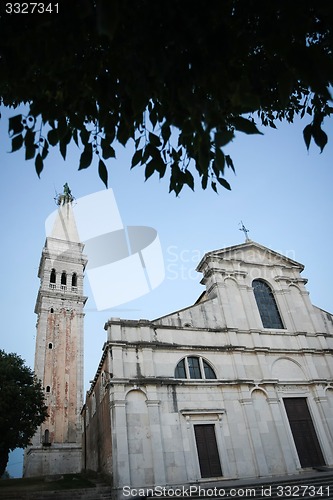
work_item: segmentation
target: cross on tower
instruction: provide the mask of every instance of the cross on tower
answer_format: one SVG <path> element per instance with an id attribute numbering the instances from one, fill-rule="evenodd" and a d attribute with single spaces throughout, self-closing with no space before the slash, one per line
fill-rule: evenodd
<path id="1" fill-rule="evenodd" d="M 241 228 L 238 230 L 242 230 L 240 231 L 244 232 L 245 238 L 245 242 L 251 241 L 250 240 L 247 233 L 250 231 L 244 226 L 244 225 L 242 221 L 241 221 L 239 225 L 241 225 Z"/>

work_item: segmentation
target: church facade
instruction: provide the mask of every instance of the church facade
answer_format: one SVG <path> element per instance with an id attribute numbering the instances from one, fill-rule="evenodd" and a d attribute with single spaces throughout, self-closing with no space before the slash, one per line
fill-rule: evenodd
<path id="1" fill-rule="evenodd" d="M 333 315 L 311 304 L 302 274 L 303 265 L 248 239 L 242 244 L 207 253 L 198 265 L 205 291 L 194 305 L 152 321 L 112 318 L 105 326 L 107 337 L 98 369 L 89 391 L 82 411 L 83 425 L 83 468 L 108 473 L 112 478 L 115 494 L 122 496 L 123 487 L 143 488 L 162 486 L 187 485 L 227 478 L 249 478 L 297 473 L 305 469 L 333 465 Z"/>

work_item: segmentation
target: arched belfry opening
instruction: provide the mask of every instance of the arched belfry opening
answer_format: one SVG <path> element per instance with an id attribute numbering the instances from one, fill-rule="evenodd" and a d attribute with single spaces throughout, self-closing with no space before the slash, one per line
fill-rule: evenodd
<path id="1" fill-rule="evenodd" d="M 77 273 L 74 272 L 72 275 L 72 282 L 71 284 L 72 288 L 77 288 Z"/>
<path id="2" fill-rule="evenodd" d="M 56 272 L 54 268 L 52 268 L 50 275 L 50 282 L 51 284 L 55 284 L 56 282 Z"/>
<path id="3" fill-rule="evenodd" d="M 63 271 L 61 275 L 61 284 L 62 286 L 66 286 L 67 284 L 67 275 L 65 271 Z"/>

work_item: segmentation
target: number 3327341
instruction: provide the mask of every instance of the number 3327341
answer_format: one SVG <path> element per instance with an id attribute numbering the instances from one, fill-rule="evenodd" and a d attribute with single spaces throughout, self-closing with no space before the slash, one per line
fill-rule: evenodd
<path id="1" fill-rule="evenodd" d="M 5 12 L 8 14 L 31 14 L 35 13 L 40 14 L 47 13 L 51 14 L 52 13 L 59 13 L 59 3 L 44 3 L 40 2 L 36 3 L 31 2 L 27 3 L 20 3 L 16 2 L 12 3 L 8 2 L 5 5 Z"/>

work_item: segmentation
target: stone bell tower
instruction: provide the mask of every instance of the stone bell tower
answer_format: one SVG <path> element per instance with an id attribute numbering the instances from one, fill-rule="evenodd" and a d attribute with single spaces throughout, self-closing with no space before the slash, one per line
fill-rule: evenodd
<path id="1" fill-rule="evenodd" d="M 83 348 L 84 314 L 83 310 L 86 298 L 83 294 L 83 274 L 87 261 L 83 253 L 83 245 L 79 239 L 72 208 L 73 197 L 66 182 L 63 195 L 58 196 L 58 212 L 51 235 L 47 237 L 41 258 L 39 269 L 40 286 L 34 311 L 38 315 L 34 371 L 44 387 L 49 416 L 37 431 L 25 453 L 24 472 L 25 477 L 41 475 L 73 473 L 81 471 L 81 411 L 83 403 Z"/>

